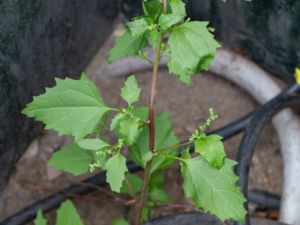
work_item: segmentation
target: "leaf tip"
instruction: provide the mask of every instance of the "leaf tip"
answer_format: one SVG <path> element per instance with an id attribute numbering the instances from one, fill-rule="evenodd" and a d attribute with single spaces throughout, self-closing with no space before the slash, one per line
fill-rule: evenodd
<path id="1" fill-rule="evenodd" d="M 88 75 L 87 72 L 82 72 L 81 75 L 81 79 L 88 79 Z"/>

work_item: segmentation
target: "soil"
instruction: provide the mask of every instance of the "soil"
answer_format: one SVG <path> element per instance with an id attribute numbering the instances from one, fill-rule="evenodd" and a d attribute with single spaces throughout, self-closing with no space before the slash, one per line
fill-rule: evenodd
<path id="1" fill-rule="evenodd" d="M 159 78 L 156 105 L 157 113 L 169 111 L 174 125 L 174 131 L 181 141 L 188 139 L 190 133 L 194 131 L 207 115 L 208 108 L 214 108 L 219 118 L 210 129 L 218 128 L 238 118 L 255 109 L 259 106 L 247 93 L 228 81 L 209 73 L 202 73 L 194 76 L 191 86 L 186 87 L 174 76 L 170 74 L 163 68 L 159 74 Z M 28 149 L 26 153 L 16 166 L 15 170 L 8 183 L 0 196 L 0 203 L 3 207 L 0 212 L 0 221 L 8 216 L 38 200 L 69 185 L 80 181 L 87 176 L 74 177 L 70 175 L 61 173 L 50 168 L 46 164 L 52 153 L 63 144 L 71 141 L 70 137 L 59 137 L 51 131 L 42 132 Z M 280 194 L 282 186 L 282 165 L 278 141 L 272 125 L 267 125 L 264 130 L 257 145 L 252 164 L 249 184 L 250 188 L 257 188 Z M 74 202 L 85 223 L 89 225 L 111 225 L 111 219 L 121 217 L 132 218 L 133 213 L 128 206 L 119 203 L 117 198 L 110 197 L 101 190 L 87 196 L 75 198 Z M 108 77 L 104 74 L 97 74 L 106 55 L 108 47 L 112 45 L 111 39 L 95 56 L 86 71 L 99 87 L 101 94 L 107 103 L 112 106 L 125 105 L 119 96 L 119 91 L 124 82 L 125 78 Z M 184 203 L 182 192 L 180 173 L 178 165 L 174 165 L 170 170 L 165 171 L 166 181 L 166 188 L 175 202 Z M 151 71 L 147 71 L 135 75 L 142 90 L 140 105 L 147 105 L 150 85 Z M 239 135 L 225 142 L 226 151 L 233 160 L 242 135 Z M 165 215 L 184 210 L 170 208 L 156 210 L 153 216 Z M 55 217 L 53 212 L 46 215 L 52 225 Z M 107 132 L 106 136 L 112 141 L 116 138 Z"/>

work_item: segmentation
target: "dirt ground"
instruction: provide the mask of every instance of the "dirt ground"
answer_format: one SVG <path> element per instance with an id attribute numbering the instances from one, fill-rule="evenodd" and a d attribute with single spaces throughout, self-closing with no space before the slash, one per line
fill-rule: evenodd
<path id="1" fill-rule="evenodd" d="M 156 105 L 157 113 L 169 111 L 174 125 L 174 131 L 181 141 L 188 139 L 190 133 L 194 131 L 206 115 L 208 108 L 213 107 L 220 118 L 213 124 L 212 129 L 220 127 L 232 121 L 257 108 L 258 104 L 245 92 L 233 84 L 221 78 L 209 73 L 204 73 L 194 76 L 191 86 L 187 88 L 173 76 L 168 74 L 167 70 L 162 69 L 159 75 L 158 89 Z M 71 184 L 81 180 L 86 176 L 74 177 L 66 174 L 62 174 L 52 169 L 47 167 L 46 163 L 52 152 L 64 143 L 69 142 L 71 138 L 59 137 L 53 132 L 45 131 L 34 141 L 22 159 L 18 164 L 5 189 L 0 195 L 0 221 L 8 216 L 38 200 Z M 277 138 L 272 125 L 267 125 L 264 130 L 258 143 L 251 167 L 250 188 L 257 188 L 280 194 L 282 179 L 282 168 L 280 152 Z M 112 218 L 123 217 L 131 217 L 132 212 L 126 207 L 100 190 L 88 196 L 75 198 L 76 207 L 87 225 L 109 225 Z M 91 78 L 95 80 L 105 101 L 112 106 L 117 106 L 124 103 L 118 95 L 126 77 L 118 78 L 98 73 L 101 63 L 105 58 L 105 53 L 112 42 L 108 42 L 98 53 L 86 69 Z M 166 189 L 173 196 L 174 202 L 183 203 L 180 173 L 177 165 L 170 170 L 166 171 Z M 140 105 L 146 105 L 148 101 L 151 75 L 151 71 L 146 71 L 137 75 L 138 82 L 142 90 Z M 230 158 L 234 158 L 237 149 L 242 136 L 241 134 L 225 142 L 226 150 Z M 155 211 L 155 216 L 168 214 L 177 211 L 173 209 Z M 53 212 L 46 214 L 53 225 L 55 216 Z M 115 137 L 109 135 L 110 140 Z"/>

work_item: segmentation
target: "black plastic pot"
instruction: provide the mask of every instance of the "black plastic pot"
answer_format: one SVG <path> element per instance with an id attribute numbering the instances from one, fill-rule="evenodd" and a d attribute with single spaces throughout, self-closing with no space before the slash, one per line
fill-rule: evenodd
<path id="1" fill-rule="evenodd" d="M 222 225 L 224 224 L 215 218 L 215 217 L 200 213 L 184 213 L 186 214 L 182 214 L 167 216 L 149 221 L 145 223 L 142 224 L 144 225 Z M 285 224 L 277 221 L 276 221 L 258 218 L 252 218 L 250 222 L 254 225 L 283 225 Z"/>

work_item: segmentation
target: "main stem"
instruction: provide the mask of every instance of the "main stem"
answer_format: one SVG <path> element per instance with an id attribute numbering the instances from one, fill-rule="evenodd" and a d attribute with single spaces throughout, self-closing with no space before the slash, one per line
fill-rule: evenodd
<path id="1" fill-rule="evenodd" d="M 150 96 L 149 107 L 149 125 L 148 123 L 149 129 L 149 148 L 152 153 L 154 153 L 155 147 L 155 105 L 154 107 L 155 99 L 157 82 L 158 72 L 161 56 L 161 47 L 163 39 L 163 34 L 161 34 L 158 39 L 156 48 L 155 53 L 155 58 L 153 67 L 152 80 Z M 146 163 L 146 164 L 144 177 L 142 186 L 141 195 L 140 201 L 138 202 L 137 211 L 135 222 L 135 225 L 140 225 L 141 221 L 141 217 L 146 198 L 148 182 L 151 168 L 152 160 L 151 160 Z M 166 13 L 166 0 L 163 0 L 163 12 Z"/>

